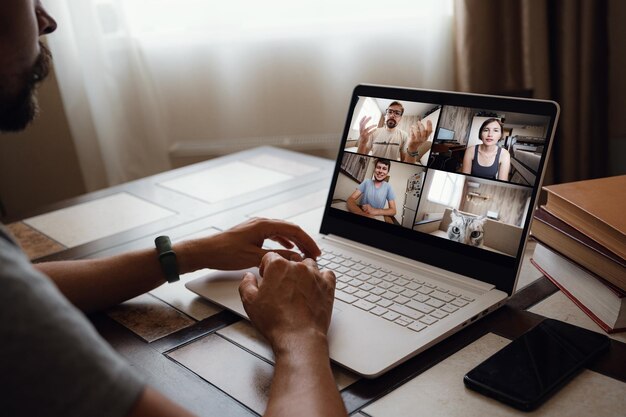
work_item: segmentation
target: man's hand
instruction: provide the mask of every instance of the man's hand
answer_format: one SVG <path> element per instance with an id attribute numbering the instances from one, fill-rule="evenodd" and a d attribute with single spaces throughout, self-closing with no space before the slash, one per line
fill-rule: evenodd
<path id="1" fill-rule="evenodd" d="M 375 208 L 368 204 L 364 204 L 361 208 L 369 217 L 373 217 L 380 214 L 380 210 Z"/>
<path id="2" fill-rule="evenodd" d="M 269 252 L 275 252 L 287 259 L 301 260 L 302 258 L 299 253 L 291 249 L 295 246 L 303 253 L 306 258 L 316 258 L 321 252 L 312 238 L 297 225 L 283 221 L 255 218 L 234 227 L 219 234 L 199 239 L 178 243 L 175 249 L 179 258 L 179 263 L 182 273 L 208 267 L 213 269 L 230 270 L 243 269 L 258 265 L 265 254 Z M 266 239 L 275 240 L 287 249 L 263 249 L 263 244 Z"/>
<path id="3" fill-rule="evenodd" d="M 432 122 L 428 119 L 426 123 L 426 127 L 419 119 L 416 124 L 411 125 L 410 130 L 410 138 L 407 147 L 408 151 L 412 152 L 416 152 L 421 145 L 428 140 L 428 138 L 433 131 Z"/>
<path id="4" fill-rule="evenodd" d="M 371 116 L 365 116 L 360 120 L 359 127 L 360 134 L 358 142 L 358 153 L 368 153 L 372 149 L 368 147 L 371 134 L 377 129 L 377 125 L 366 125 L 371 120 Z"/>
<path id="5" fill-rule="evenodd" d="M 312 259 L 306 259 L 301 262 L 289 261 L 277 254 L 270 252 L 263 257 L 259 270 L 262 277 L 259 281 L 254 274 L 246 273 L 239 287 L 240 295 L 245 309 L 251 321 L 270 343 L 276 354 L 292 349 L 295 345 L 308 344 L 312 341 L 326 343 L 326 337 L 331 318 L 335 286 L 335 275 L 330 271 L 320 272 Z"/>

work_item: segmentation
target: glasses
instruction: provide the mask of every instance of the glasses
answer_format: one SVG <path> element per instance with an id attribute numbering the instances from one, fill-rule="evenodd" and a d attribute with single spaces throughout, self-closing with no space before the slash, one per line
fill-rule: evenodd
<path id="1" fill-rule="evenodd" d="M 398 110 L 396 110 L 388 108 L 387 110 L 386 108 L 386 114 L 389 115 L 394 115 L 399 117 L 402 116 L 403 112 L 404 111 Z"/>

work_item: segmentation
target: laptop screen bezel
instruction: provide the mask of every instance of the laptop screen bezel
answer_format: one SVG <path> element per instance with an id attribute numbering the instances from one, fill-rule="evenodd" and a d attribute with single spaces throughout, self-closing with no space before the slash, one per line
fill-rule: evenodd
<path id="1" fill-rule="evenodd" d="M 559 113 L 559 105 L 553 101 L 430 90 L 426 90 L 361 84 L 355 87 L 351 100 L 320 230 L 321 234 L 338 236 L 472 278 L 491 284 L 510 295 L 514 289 L 521 264 L 534 209 L 536 204 L 553 140 Z M 397 226 L 359 216 L 331 207 L 334 191 L 337 183 L 342 157 L 356 105 L 360 97 L 368 97 L 413 102 L 430 103 L 434 105 L 492 109 L 504 112 L 524 113 L 534 115 L 549 116 L 549 121 L 544 148 L 536 175 L 536 181 L 532 189 L 523 229 L 522 236 L 516 256 L 509 256 L 462 244 Z"/>

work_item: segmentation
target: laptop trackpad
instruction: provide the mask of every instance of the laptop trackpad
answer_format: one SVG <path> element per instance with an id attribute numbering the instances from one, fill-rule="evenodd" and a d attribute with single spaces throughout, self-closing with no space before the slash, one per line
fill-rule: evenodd
<path id="1" fill-rule="evenodd" d="M 251 268 L 247 270 L 227 271 L 216 271 L 188 282 L 185 285 L 189 290 L 245 318 L 248 317 L 242 305 L 238 289 L 245 272 L 249 271 L 258 276 L 258 268 Z"/>

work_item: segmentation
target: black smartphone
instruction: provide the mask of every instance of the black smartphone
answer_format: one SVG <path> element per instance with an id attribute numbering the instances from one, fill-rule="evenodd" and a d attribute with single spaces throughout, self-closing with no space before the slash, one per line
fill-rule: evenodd
<path id="1" fill-rule="evenodd" d="M 464 382 L 467 387 L 523 411 L 530 411 L 535 409 L 551 395 L 573 378 L 587 363 L 609 347 L 610 341 L 607 336 L 553 319 L 546 319 L 528 331 L 467 373 L 464 377 Z"/>

